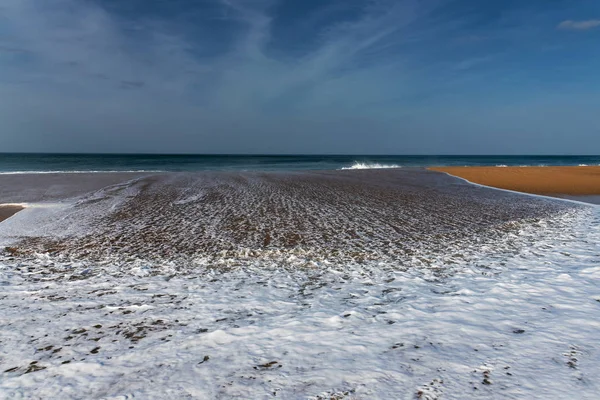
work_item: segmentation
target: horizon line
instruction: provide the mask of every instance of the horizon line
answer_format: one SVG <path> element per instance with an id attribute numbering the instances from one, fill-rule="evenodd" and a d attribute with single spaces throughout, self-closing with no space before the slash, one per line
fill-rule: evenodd
<path id="1" fill-rule="evenodd" d="M 71 156 L 69 155 L 86 156 L 211 156 L 234 157 L 336 157 L 334 156 L 343 157 L 600 157 L 600 154 L 500 154 L 428 154 L 424 153 L 418 154 L 369 154 L 333 153 L 158 153 L 142 152 L 138 153 L 120 152 L 0 152 L 0 156 L 5 155 L 38 155 L 61 156 Z"/>

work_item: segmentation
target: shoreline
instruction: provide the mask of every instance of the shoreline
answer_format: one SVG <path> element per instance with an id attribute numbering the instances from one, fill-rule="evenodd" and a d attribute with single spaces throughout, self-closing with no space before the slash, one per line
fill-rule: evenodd
<path id="1" fill-rule="evenodd" d="M 11 217 L 20 211 L 21 211 L 26 207 L 24 207 L 20 205 L 0 205 L 0 223 L 7 219 Z"/>
<path id="2" fill-rule="evenodd" d="M 172 172 L 165 171 L 160 173 L 112 171 L 42 173 L 36 172 L 17 174 L 0 174 L 0 186 L 5 190 L 0 197 L 0 223 L 25 208 L 19 203 L 28 202 L 62 201 L 116 185 L 122 185 L 137 179 L 170 175 L 206 176 L 211 175 L 262 175 L 301 174 L 339 174 L 344 177 L 349 172 L 356 174 L 367 174 L 376 173 L 384 175 L 396 171 L 412 171 L 423 170 L 442 173 L 465 180 L 466 182 L 491 188 L 551 197 L 591 204 L 600 204 L 600 166 L 431 166 L 425 167 L 370 168 L 347 170 L 309 170 L 287 171 L 216 171 L 212 170 L 200 171 Z"/>
<path id="3" fill-rule="evenodd" d="M 555 166 L 533 167 L 477 167 L 429 167 L 428 170 L 445 173 L 468 181 L 477 184 L 505 190 L 548 196 L 599 204 L 600 196 L 600 166 Z"/>

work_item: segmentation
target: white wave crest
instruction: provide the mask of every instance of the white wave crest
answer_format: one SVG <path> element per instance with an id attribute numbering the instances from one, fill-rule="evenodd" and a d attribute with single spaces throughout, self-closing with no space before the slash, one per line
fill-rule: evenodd
<path id="1" fill-rule="evenodd" d="M 401 168 L 401 166 L 394 164 L 388 164 L 370 163 L 358 162 L 354 162 L 353 166 L 347 167 L 342 167 L 341 170 L 345 170 L 368 169 L 386 169 Z"/>

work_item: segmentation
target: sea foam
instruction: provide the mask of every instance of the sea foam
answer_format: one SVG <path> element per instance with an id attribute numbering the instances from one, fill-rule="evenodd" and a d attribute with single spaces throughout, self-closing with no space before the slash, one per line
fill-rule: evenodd
<path id="1" fill-rule="evenodd" d="M 70 399 L 97 397 L 99 393 L 108 398 L 183 398 L 192 393 L 199 398 L 263 398 L 274 392 L 281 398 L 410 398 L 438 399 L 537 398 L 597 399 L 599 387 L 595 379 L 599 372 L 597 333 L 600 267 L 593 244 L 599 241 L 598 212 L 588 211 L 526 224 L 490 247 L 470 242 L 479 254 L 475 262 L 443 263 L 434 268 L 424 266 L 407 269 L 379 262 L 328 264 L 282 271 L 281 267 L 265 268 L 262 261 L 229 269 L 199 268 L 182 275 L 180 269 L 164 264 L 162 274 L 142 262 L 86 263 L 42 255 L 26 259 L 0 258 L 0 298 L 4 298 L 0 368 L 5 371 L 0 382 L 0 397 L 36 397 Z M 442 269 L 456 270 L 451 276 L 439 276 Z"/>

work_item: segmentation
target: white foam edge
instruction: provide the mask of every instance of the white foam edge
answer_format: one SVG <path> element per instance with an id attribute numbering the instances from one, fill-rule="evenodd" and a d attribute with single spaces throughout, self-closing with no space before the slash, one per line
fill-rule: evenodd
<path id="1" fill-rule="evenodd" d="M 61 208 L 67 207 L 73 204 L 72 202 L 50 202 L 46 203 L 0 203 L 0 207 L 7 206 L 18 206 L 23 207 L 23 209 L 0 222 L 0 247 L 12 245 L 21 238 L 25 236 L 24 234 L 34 229 L 42 229 L 47 225 L 47 221 L 44 221 L 43 216 L 40 220 L 39 212 L 46 213 L 53 209 L 57 210 Z M 43 225 L 39 226 L 40 222 Z M 31 228 L 33 226 L 36 228 Z"/>

